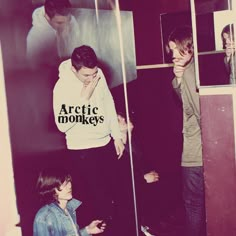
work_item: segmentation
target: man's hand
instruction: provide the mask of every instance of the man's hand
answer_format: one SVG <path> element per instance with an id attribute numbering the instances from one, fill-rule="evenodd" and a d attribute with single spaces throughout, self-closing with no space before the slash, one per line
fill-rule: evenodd
<path id="1" fill-rule="evenodd" d="M 226 48 L 225 51 L 227 59 L 227 62 L 229 62 L 231 55 L 233 55 L 235 52 L 235 46 L 234 42 L 230 42 L 226 44 Z"/>
<path id="2" fill-rule="evenodd" d="M 177 79 L 178 78 L 182 78 L 186 67 L 185 67 L 181 61 L 178 61 L 174 62 L 174 67 L 173 71 Z"/>
<path id="3" fill-rule="evenodd" d="M 186 67 L 184 66 L 182 61 L 181 60 L 172 61 L 174 62 L 173 74 L 174 73 L 177 80 L 177 83 L 180 84 L 184 73 Z"/>
<path id="4" fill-rule="evenodd" d="M 68 39 L 72 34 L 72 26 L 70 22 L 66 22 L 66 23 L 62 25 L 56 29 L 56 36 L 58 40 L 67 40 L 65 39 L 69 40 Z"/>
<path id="5" fill-rule="evenodd" d="M 85 99 L 85 100 L 89 100 L 91 97 L 97 85 L 99 80 L 100 80 L 100 76 L 96 76 L 96 78 L 95 78 L 88 84 L 84 83 L 84 85 L 81 91 L 81 97 Z"/>
<path id="6" fill-rule="evenodd" d="M 88 234 L 98 234 L 104 232 L 106 225 L 104 222 L 100 228 L 98 227 L 97 227 L 100 222 L 101 224 L 102 220 L 95 220 L 93 221 L 87 226 L 86 225 L 86 230 Z"/>
<path id="7" fill-rule="evenodd" d="M 144 175 L 144 179 L 145 179 L 147 183 L 151 183 L 159 181 L 159 174 L 155 171 L 151 171 L 149 172 Z"/>
<path id="8" fill-rule="evenodd" d="M 117 155 L 118 155 L 118 159 L 120 159 L 123 154 L 125 147 L 122 141 L 122 139 L 115 139 L 114 142 L 115 147 Z"/>

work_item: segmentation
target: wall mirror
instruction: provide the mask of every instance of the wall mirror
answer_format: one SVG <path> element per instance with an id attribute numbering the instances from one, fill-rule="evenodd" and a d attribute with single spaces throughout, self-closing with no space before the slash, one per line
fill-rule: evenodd
<path id="1" fill-rule="evenodd" d="M 193 16 L 192 17 L 193 21 L 192 23 L 193 29 L 196 33 L 195 44 L 195 48 L 197 48 L 195 57 L 199 70 L 199 85 L 203 86 L 222 85 L 235 84 L 233 77 L 234 77 L 235 58 L 234 45 L 233 41 L 234 35 L 233 25 L 235 21 L 235 14 L 233 4 L 233 2 L 229 1 L 220 1 L 216 0 L 206 1 L 197 0 L 193 1 L 191 0 L 191 4 Z M 231 54 L 226 61 L 226 42 L 222 40 L 222 32 L 225 27 L 231 24 L 229 36 L 230 38 L 231 44 L 228 48 L 228 54 Z"/>
<path id="2" fill-rule="evenodd" d="M 108 85 L 112 89 L 136 79 L 136 65 L 133 22 L 133 16 L 130 10 L 130 4 L 125 1 L 98 1 L 94 0 L 78 1 L 71 1 L 73 19 L 76 35 L 71 34 L 71 28 L 56 41 L 51 39 L 53 35 L 47 32 L 47 28 L 40 33 L 32 35 L 32 41 L 28 42 L 32 23 L 32 13 L 43 5 L 44 1 L 34 1 L 26 1 L 21 4 L 15 4 L 15 1 L 5 1 L 0 9 L 0 17 L 2 21 L 0 32 L 1 45 L 3 50 L 3 58 L 6 86 L 6 93 L 8 106 L 11 146 L 13 155 L 15 183 L 18 208 L 21 219 L 20 223 L 23 231 L 23 235 L 32 235 L 32 228 L 36 205 L 35 185 L 39 170 L 54 163 L 59 163 L 66 155 L 65 136 L 55 127 L 52 104 L 54 86 L 58 78 L 58 67 L 60 62 L 69 58 L 73 48 L 85 44 L 93 47 L 98 57 L 102 69 L 106 77 Z M 44 12 L 38 11 L 33 22 L 37 24 L 41 20 L 45 22 Z M 119 102 L 114 99 L 116 103 L 122 102 L 126 99 L 118 96 Z M 122 107 L 128 113 L 127 108 L 123 102 Z M 34 53 L 39 46 L 39 53 Z M 33 51 L 29 52 L 30 45 Z"/>

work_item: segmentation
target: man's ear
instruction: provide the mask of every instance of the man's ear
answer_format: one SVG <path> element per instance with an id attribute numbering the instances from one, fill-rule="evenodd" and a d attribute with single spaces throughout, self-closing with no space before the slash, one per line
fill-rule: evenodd
<path id="1" fill-rule="evenodd" d="M 56 200 L 58 200 L 58 195 L 59 191 L 56 187 L 55 189 L 55 193 L 53 194 L 53 198 Z"/>
<path id="2" fill-rule="evenodd" d="M 51 20 L 49 16 L 45 13 L 44 16 L 48 22 Z"/>

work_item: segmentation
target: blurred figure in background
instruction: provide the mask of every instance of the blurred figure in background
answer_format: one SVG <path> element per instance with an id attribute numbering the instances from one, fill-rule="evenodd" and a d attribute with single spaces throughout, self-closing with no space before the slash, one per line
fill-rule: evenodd
<path id="1" fill-rule="evenodd" d="M 138 143 L 133 134 L 134 126 L 130 119 L 127 123 L 125 116 L 122 112 L 118 112 L 118 119 L 119 125 L 122 135 L 122 140 L 125 145 L 125 149 L 124 156 L 120 161 L 121 176 L 122 182 L 126 183 L 125 187 L 128 194 L 125 196 L 129 196 L 131 198 L 126 200 L 128 212 L 133 210 L 130 206 L 132 206 L 132 188 L 130 172 L 131 172 L 130 153 L 128 138 L 128 132 L 130 132 L 131 138 L 132 158 L 133 162 L 135 182 L 136 195 L 137 203 L 137 207 L 139 222 L 141 230 L 145 235 L 152 235 L 147 233 L 154 231 L 150 226 L 150 218 L 151 212 L 150 205 L 152 208 L 156 205 L 158 197 L 153 197 L 153 193 L 152 188 L 150 189 L 148 185 L 159 181 L 159 174 L 154 170 L 150 166 L 147 159 L 142 151 L 139 147 Z M 151 218 L 155 218 L 156 225 L 158 221 L 157 215 L 159 214 L 160 209 L 154 209 L 159 213 L 155 215 Z M 153 199 L 155 198 L 155 205 Z M 158 186 L 152 186 L 156 188 Z"/>
<path id="2" fill-rule="evenodd" d="M 77 45 L 78 38 L 77 33 L 77 23 L 75 17 L 71 13 L 72 9 L 69 0 L 46 0 L 43 6 L 38 8 L 34 10 L 32 17 L 32 26 L 27 36 L 27 57 L 28 61 L 32 67 L 40 65 L 56 65 L 64 59 L 70 57 L 73 50 Z"/>
<path id="3" fill-rule="evenodd" d="M 150 168 L 146 163 L 145 158 L 144 160 L 143 154 L 140 148 L 138 148 L 138 147 L 134 139 L 135 138 L 132 138 L 132 132 L 134 128 L 134 126 L 132 122 L 129 120 L 127 123 L 124 115 L 120 112 L 118 112 L 118 119 L 119 125 L 122 135 L 122 140 L 125 145 L 125 151 L 128 155 L 129 153 L 128 136 L 128 132 L 130 132 L 131 134 L 131 136 L 132 152 L 134 156 L 134 162 L 135 160 L 138 170 L 137 170 L 143 177 L 143 178 L 146 182 L 147 183 L 151 183 L 155 182 L 159 180 L 159 174 L 154 170 L 147 170 Z"/>

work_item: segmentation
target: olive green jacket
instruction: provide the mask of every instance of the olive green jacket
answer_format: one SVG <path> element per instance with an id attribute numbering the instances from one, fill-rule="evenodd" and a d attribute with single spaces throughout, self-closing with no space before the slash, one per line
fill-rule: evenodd
<path id="1" fill-rule="evenodd" d="M 194 62 L 191 62 L 186 68 L 180 83 L 178 83 L 177 78 L 174 78 L 172 82 L 173 87 L 176 91 L 182 101 L 183 111 L 183 136 L 184 140 L 182 158 L 181 165 L 185 167 L 202 166 L 202 144 L 201 137 L 200 118 L 200 114 L 199 95 L 197 91 L 195 77 L 195 71 Z"/>

